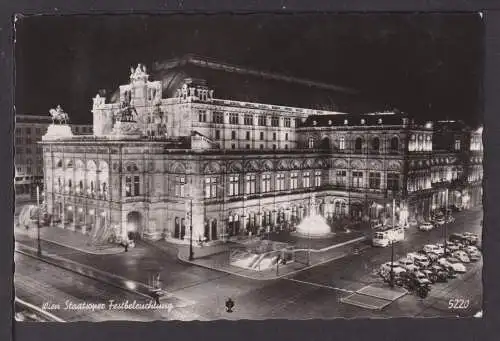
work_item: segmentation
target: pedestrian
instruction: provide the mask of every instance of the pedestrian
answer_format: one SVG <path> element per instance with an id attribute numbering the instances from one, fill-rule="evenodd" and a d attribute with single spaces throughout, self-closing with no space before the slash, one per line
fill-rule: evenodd
<path id="1" fill-rule="evenodd" d="M 125 242 L 124 244 L 125 252 L 128 252 L 128 242 Z"/>

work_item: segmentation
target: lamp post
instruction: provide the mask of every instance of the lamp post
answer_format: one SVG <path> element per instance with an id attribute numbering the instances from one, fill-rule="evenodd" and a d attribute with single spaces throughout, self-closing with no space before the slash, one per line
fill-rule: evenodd
<path id="1" fill-rule="evenodd" d="M 38 183 L 36 188 L 37 204 L 37 255 L 40 256 L 42 255 L 41 243 L 40 234 L 40 202 L 39 198 L 40 194 L 39 193 L 40 189 Z"/>
<path id="2" fill-rule="evenodd" d="M 448 188 L 446 188 L 445 195 L 445 211 L 444 218 L 445 220 L 443 228 L 444 240 L 444 255 L 446 258 L 447 252 L 447 233 L 448 215 Z"/>
<path id="3" fill-rule="evenodd" d="M 189 255 L 189 259 L 190 261 L 194 260 L 193 243 L 193 222 L 192 224 L 193 216 L 193 211 L 192 207 L 193 203 L 192 202 L 192 198 L 190 198 L 190 214 L 189 212 L 190 218 L 190 236 Z"/>
<path id="4" fill-rule="evenodd" d="M 394 236 L 392 235 L 390 236 L 391 248 L 391 262 L 390 281 L 390 285 L 392 289 L 394 286 Z M 393 206 L 392 223 L 392 227 L 394 230 L 395 226 L 395 198 L 393 198 Z"/>

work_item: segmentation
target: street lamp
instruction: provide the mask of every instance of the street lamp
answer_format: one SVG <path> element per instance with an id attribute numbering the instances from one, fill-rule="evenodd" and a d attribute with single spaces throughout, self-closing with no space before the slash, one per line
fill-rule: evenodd
<path id="1" fill-rule="evenodd" d="M 445 204 L 445 211 L 444 218 L 445 220 L 443 228 L 444 236 L 444 256 L 446 256 L 447 252 L 447 232 L 448 214 L 448 188 L 446 189 Z"/>
<path id="2" fill-rule="evenodd" d="M 40 256 L 42 255 L 41 243 L 40 232 L 40 199 L 39 201 L 40 193 L 40 188 L 38 184 L 37 184 L 36 188 L 37 204 L 37 255 Z"/>
<path id="3" fill-rule="evenodd" d="M 189 255 L 189 260 L 192 261 L 194 260 L 193 243 L 193 222 L 192 224 L 193 218 L 193 211 L 192 207 L 193 203 L 192 202 L 192 198 L 190 198 L 190 214 L 189 212 L 190 218 L 190 236 Z"/>
<path id="4" fill-rule="evenodd" d="M 390 281 L 390 285 L 392 289 L 394 286 L 394 235 L 390 235 L 391 247 L 391 262 Z M 395 226 L 395 198 L 393 198 L 393 206 L 392 223 L 392 227 L 394 230 Z"/>

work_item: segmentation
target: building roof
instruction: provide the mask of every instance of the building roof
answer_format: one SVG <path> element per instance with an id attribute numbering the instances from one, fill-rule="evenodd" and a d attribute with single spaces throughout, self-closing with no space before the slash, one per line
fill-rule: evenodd
<path id="1" fill-rule="evenodd" d="M 162 81 L 163 97 L 173 97 L 175 92 L 183 83 L 187 79 L 201 79 L 206 81 L 207 86 L 215 91 L 214 98 L 250 102 L 254 102 L 295 107 L 354 113 L 360 113 L 380 109 L 363 101 L 358 91 L 346 87 L 287 76 L 229 64 L 194 55 L 188 55 L 181 58 L 154 63 L 150 79 Z"/>

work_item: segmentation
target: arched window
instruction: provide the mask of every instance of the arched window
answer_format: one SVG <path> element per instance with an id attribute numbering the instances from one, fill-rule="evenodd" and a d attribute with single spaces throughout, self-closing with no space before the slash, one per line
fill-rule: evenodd
<path id="1" fill-rule="evenodd" d="M 374 137 L 376 138 L 373 138 L 372 143 L 372 149 L 374 152 L 378 152 L 380 148 L 380 139 L 378 137 Z"/>
<path id="2" fill-rule="evenodd" d="M 62 160 L 58 160 L 56 164 L 57 169 L 58 168 L 62 168 Z"/>
<path id="3" fill-rule="evenodd" d="M 399 141 L 397 137 L 392 137 L 390 141 L 390 148 L 391 152 L 395 152 L 398 151 L 399 145 Z"/>
<path id="4" fill-rule="evenodd" d="M 356 138 L 355 143 L 355 151 L 356 153 L 360 153 L 362 149 L 362 142 L 363 142 L 361 137 L 357 137 L 359 138 Z"/>

